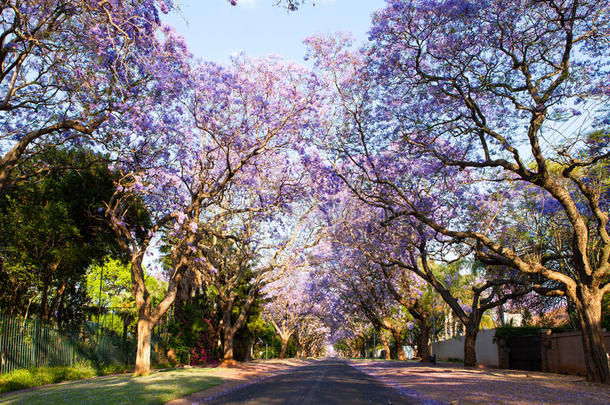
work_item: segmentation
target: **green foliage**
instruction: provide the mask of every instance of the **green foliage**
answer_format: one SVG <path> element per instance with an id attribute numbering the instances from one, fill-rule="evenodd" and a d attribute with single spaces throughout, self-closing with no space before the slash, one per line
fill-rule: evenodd
<path id="1" fill-rule="evenodd" d="M 101 301 L 102 308 L 111 308 L 119 313 L 117 319 L 112 319 L 113 324 L 106 323 L 106 327 L 113 330 L 118 334 L 122 334 L 122 322 L 126 322 L 128 326 L 133 326 L 138 317 L 134 299 L 131 290 L 132 286 L 131 275 L 131 266 L 118 259 L 107 256 L 102 261 L 93 263 L 87 270 L 86 277 L 86 293 L 92 306 L 97 308 Z M 159 302 L 164 296 L 167 289 L 167 283 L 149 275 L 145 275 L 145 284 L 153 302 Z M 100 277 L 101 279 L 101 294 L 100 291 Z"/>
<path id="2" fill-rule="evenodd" d="M 268 322 L 257 313 L 256 315 L 250 317 L 247 328 L 251 335 L 254 346 L 253 350 L 254 358 L 265 358 L 265 348 L 267 351 L 267 358 L 279 357 L 281 349 L 281 342 L 272 324 Z M 286 352 L 286 357 L 293 357 L 296 355 L 297 347 L 294 337 L 291 337 L 288 342 Z"/>
<path id="3" fill-rule="evenodd" d="M 25 180 L 12 185 L 0 198 L 0 270 L 0 307 L 9 308 L 12 313 L 25 313 L 31 303 L 44 317 L 56 313 L 56 320 L 71 323 L 83 318 L 84 296 L 81 287 L 85 271 L 93 260 L 110 253 L 119 254 L 119 248 L 114 235 L 106 225 L 103 217 L 98 211 L 114 192 L 113 175 L 108 169 L 102 156 L 83 151 L 52 149 L 31 160 L 23 170 L 35 174 Z"/>
<path id="4" fill-rule="evenodd" d="M 540 333 L 541 330 L 550 329 L 554 333 L 570 332 L 574 330 L 569 327 L 565 327 L 543 328 L 534 326 L 514 327 L 500 327 L 495 329 L 495 338 L 502 339 L 507 339 L 516 336 L 534 336 Z"/>
<path id="5" fill-rule="evenodd" d="M 101 297 L 102 306 L 115 308 L 120 307 L 134 307 L 131 291 L 132 287 L 131 274 L 131 266 L 117 259 L 107 256 L 100 262 L 96 262 L 90 266 L 87 270 L 86 278 L 87 282 L 87 294 L 91 301 L 96 304 Z M 160 280 L 153 276 L 147 274 L 145 277 L 145 285 L 153 301 L 160 301 L 164 296 L 167 289 L 167 282 Z M 100 278 L 102 278 L 101 293 L 100 297 Z"/>
<path id="6" fill-rule="evenodd" d="M 214 362 L 219 357 L 219 353 L 216 347 L 215 342 L 217 338 L 210 325 L 211 308 L 210 303 L 205 296 L 197 296 L 190 302 L 181 305 L 173 321 L 168 325 L 169 333 L 169 337 L 168 350 L 172 348 L 179 363 L 184 364 L 204 364 Z"/>
<path id="7" fill-rule="evenodd" d="M 86 283 L 86 269 L 106 256 L 121 258 L 125 253 L 121 250 L 115 234 L 108 225 L 103 212 L 106 203 L 114 193 L 117 173 L 108 170 L 108 157 L 85 150 L 61 149 L 48 149 L 18 168 L 25 176 L 16 175 L 16 179 L 0 198 L 0 304 L 0 308 L 8 309 L 10 314 L 38 313 L 45 319 L 53 319 L 63 326 L 70 327 L 79 325 L 87 318 L 91 299 L 84 287 Z M 125 221 L 134 225 L 134 232 L 141 237 L 147 232 L 150 220 L 142 204 L 136 201 L 127 207 Z"/>
<path id="8" fill-rule="evenodd" d="M 345 340 L 338 340 L 333 346 L 336 352 L 339 353 L 349 354 L 350 353 L 350 349 L 348 345 Z"/>
<path id="9" fill-rule="evenodd" d="M 106 256 L 101 263 L 95 263 L 88 268 L 86 276 L 86 283 L 87 295 L 93 304 L 96 305 L 101 301 L 101 306 L 114 308 L 121 307 L 132 308 L 136 306 L 131 293 L 131 275 L 130 266 L 125 264 L 119 260 Z M 102 279 L 101 288 L 100 287 L 100 278 Z"/>
<path id="10" fill-rule="evenodd" d="M 496 327 L 496 324 L 492 317 L 488 314 L 483 314 L 481 318 L 481 321 L 479 327 L 481 330 L 486 329 L 492 329 Z"/>

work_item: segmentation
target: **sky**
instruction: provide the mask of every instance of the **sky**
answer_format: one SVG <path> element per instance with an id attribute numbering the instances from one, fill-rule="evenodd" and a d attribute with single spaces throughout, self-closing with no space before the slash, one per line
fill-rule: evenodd
<path id="1" fill-rule="evenodd" d="M 239 0 L 239 5 L 233 7 L 225 0 L 173 0 L 179 10 L 162 17 L 163 21 L 174 26 L 185 38 L 189 47 L 196 57 L 221 63 L 228 62 L 231 56 L 243 52 L 252 57 L 264 56 L 274 54 L 299 63 L 305 63 L 304 58 L 307 48 L 301 43 L 303 39 L 314 34 L 332 34 L 336 32 L 352 32 L 356 40 L 365 42 L 370 25 L 373 12 L 385 6 L 385 0 L 307 0 L 296 12 L 289 12 L 285 8 L 274 5 L 278 0 Z"/>

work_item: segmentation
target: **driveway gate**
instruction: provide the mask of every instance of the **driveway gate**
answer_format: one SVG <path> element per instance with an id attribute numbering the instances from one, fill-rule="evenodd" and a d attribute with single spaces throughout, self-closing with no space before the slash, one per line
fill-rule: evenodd
<path id="1" fill-rule="evenodd" d="M 508 339 L 509 357 L 509 366 L 511 369 L 515 369 L 535 371 L 542 371 L 542 355 L 541 346 L 542 340 L 540 335 L 535 335 L 533 336 L 513 336 Z"/>

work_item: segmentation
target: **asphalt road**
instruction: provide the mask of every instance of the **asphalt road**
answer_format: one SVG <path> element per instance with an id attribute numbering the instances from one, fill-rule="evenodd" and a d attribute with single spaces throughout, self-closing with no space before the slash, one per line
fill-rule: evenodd
<path id="1" fill-rule="evenodd" d="M 385 386 L 373 378 L 350 366 L 343 361 L 331 359 L 318 362 L 312 365 L 300 367 L 288 374 L 276 376 L 227 394 L 214 400 L 211 404 L 258 404 L 263 405 L 286 404 L 383 404 L 409 404 L 399 393 Z"/>

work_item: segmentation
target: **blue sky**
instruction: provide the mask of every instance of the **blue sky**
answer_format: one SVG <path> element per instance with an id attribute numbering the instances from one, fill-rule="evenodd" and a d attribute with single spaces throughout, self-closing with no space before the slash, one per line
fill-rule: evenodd
<path id="1" fill-rule="evenodd" d="M 174 26 L 185 38 L 191 50 L 196 56 L 206 60 L 224 63 L 228 61 L 231 55 L 242 51 L 251 56 L 259 56 L 275 54 L 302 64 L 305 51 L 302 39 L 316 33 L 329 34 L 339 31 L 348 31 L 353 33 L 356 39 L 364 41 L 371 23 L 371 16 L 374 11 L 384 7 L 386 0 L 315 0 L 308 0 L 295 12 L 288 12 L 283 7 L 274 6 L 277 0 L 240 0 L 240 5 L 233 7 L 225 0 L 173 0 L 180 10 L 164 17 L 164 21 Z"/>

